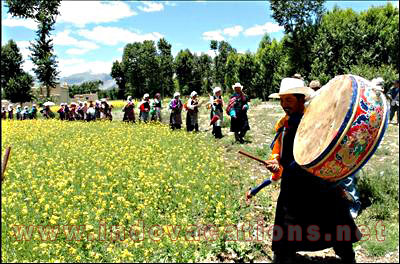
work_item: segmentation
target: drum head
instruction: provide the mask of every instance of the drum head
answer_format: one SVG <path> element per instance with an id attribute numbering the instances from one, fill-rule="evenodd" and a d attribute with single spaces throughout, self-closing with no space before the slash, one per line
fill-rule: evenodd
<path id="1" fill-rule="evenodd" d="M 296 162 L 300 165 L 307 165 L 321 158 L 320 156 L 334 140 L 337 140 L 338 133 L 349 114 L 352 112 L 352 102 L 354 94 L 352 83 L 352 79 L 348 76 L 340 76 L 332 80 L 318 91 L 319 92 L 311 101 L 309 105 L 306 109 L 303 117 L 299 125 L 294 142 L 293 152 Z"/>

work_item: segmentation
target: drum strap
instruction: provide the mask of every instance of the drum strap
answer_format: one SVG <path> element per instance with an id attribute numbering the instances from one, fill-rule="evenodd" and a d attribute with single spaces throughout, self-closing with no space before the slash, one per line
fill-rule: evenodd
<path id="1" fill-rule="evenodd" d="M 274 146 L 276 141 L 281 133 L 283 132 L 284 128 L 284 126 L 283 126 L 278 129 L 276 134 L 270 146 L 271 150 L 272 150 Z"/>

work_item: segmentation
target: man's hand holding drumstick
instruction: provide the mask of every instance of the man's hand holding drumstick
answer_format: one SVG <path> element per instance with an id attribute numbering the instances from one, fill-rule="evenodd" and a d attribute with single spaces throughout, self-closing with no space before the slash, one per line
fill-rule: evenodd
<path id="1" fill-rule="evenodd" d="M 274 159 L 270 159 L 272 160 L 267 160 L 265 161 L 265 165 L 268 170 L 273 173 L 278 172 L 279 168 L 279 164 L 278 160 Z"/>
<path id="2" fill-rule="evenodd" d="M 280 167 L 279 163 L 277 159 L 263 160 L 257 157 L 256 157 L 249 153 L 240 150 L 239 153 L 250 158 L 255 160 L 263 164 L 271 173 L 275 173 L 279 172 L 280 168 Z M 272 183 L 273 183 L 277 182 L 271 176 L 271 179 L 268 179 L 258 186 L 252 189 L 251 188 L 246 192 L 245 199 L 247 205 L 249 205 L 251 197 L 255 195 L 258 191 Z"/>

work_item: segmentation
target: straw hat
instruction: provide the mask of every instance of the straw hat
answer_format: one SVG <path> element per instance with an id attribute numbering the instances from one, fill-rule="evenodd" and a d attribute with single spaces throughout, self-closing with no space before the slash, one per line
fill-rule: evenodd
<path id="1" fill-rule="evenodd" d="M 215 87 L 213 90 L 213 92 L 214 95 L 218 92 L 223 90 L 219 87 Z"/>
<path id="2" fill-rule="evenodd" d="M 190 97 L 193 97 L 197 95 L 197 92 L 196 91 L 192 91 L 192 94 L 191 92 Z"/>
<path id="3" fill-rule="evenodd" d="M 234 89 L 236 87 L 240 87 L 242 91 L 243 87 L 240 83 L 234 83 L 236 84 L 232 85 L 232 89 Z"/>
<path id="4" fill-rule="evenodd" d="M 303 80 L 295 78 L 283 78 L 281 82 L 280 89 L 278 95 L 297 94 L 302 94 L 308 97 L 314 94 L 314 90 L 309 87 L 306 87 Z"/>
<path id="5" fill-rule="evenodd" d="M 309 87 L 315 90 L 319 89 L 320 87 L 321 89 L 321 85 L 319 81 L 318 80 L 314 80 L 310 82 Z"/>
<path id="6" fill-rule="evenodd" d="M 273 99 L 280 99 L 280 97 L 278 93 L 273 93 L 269 95 L 268 98 Z"/>

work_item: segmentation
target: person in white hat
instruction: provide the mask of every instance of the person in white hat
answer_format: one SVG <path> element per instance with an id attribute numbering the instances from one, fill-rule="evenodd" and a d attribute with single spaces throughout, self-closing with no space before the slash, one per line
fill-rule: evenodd
<path id="1" fill-rule="evenodd" d="M 313 90 L 305 86 L 302 80 L 295 78 L 283 78 L 279 93 L 282 107 L 286 115 L 278 121 L 275 127 L 277 133 L 271 146 L 272 150 L 270 159 L 266 161 L 266 168 L 272 172 L 271 182 L 274 183 L 281 179 L 279 198 L 277 202 L 272 243 L 272 249 L 274 253 L 274 262 L 283 263 L 295 262 L 296 251 L 314 251 L 332 247 L 344 263 L 355 263 L 355 254 L 351 245 L 360 239 L 361 235 L 350 213 L 348 203 L 337 190 L 334 186 L 309 173 L 295 162 L 293 155 L 293 145 L 297 129 L 303 115 L 305 108 L 304 104 L 307 97 L 313 94 Z M 346 239 L 341 239 L 337 234 L 338 226 L 347 226 Z M 290 226 L 296 226 L 299 230 L 297 239 L 291 239 Z M 247 194 L 247 198 L 251 198 L 251 192 Z"/>
<path id="2" fill-rule="evenodd" d="M 213 127 L 212 133 L 216 139 L 218 139 L 223 138 L 221 125 L 223 121 L 223 108 L 222 89 L 219 87 L 215 87 L 213 90 L 213 96 L 210 96 L 210 104 L 211 108 L 210 119 L 211 119 L 210 124 L 214 126 Z"/>
<path id="3" fill-rule="evenodd" d="M 7 111 L 5 106 L 2 106 L 1 115 L 3 120 L 6 120 L 7 116 Z"/>
<path id="4" fill-rule="evenodd" d="M 147 92 L 145 95 L 144 93 L 143 99 L 139 104 L 139 111 L 140 109 L 139 116 L 139 121 L 143 121 L 143 122 L 147 123 L 148 119 L 149 119 L 150 103 L 149 95 Z"/>
<path id="5" fill-rule="evenodd" d="M 28 106 L 24 106 L 22 113 L 21 111 L 22 119 L 23 120 L 29 119 L 29 111 Z"/>
<path id="6" fill-rule="evenodd" d="M 21 112 L 22 110 L 20 105 L 17 105 L 16 108 L 16 120 L 22 120 Z"/>
<path id="7" fill-rule="evenodd" d="M 63 102 L 62 104 L 61 102 L 60 107 L 57 111 L 58 114 L 59 112 L 59 116 L 60 120 L 65 120 L 65 107 Z"/>
<path id="8" fill-rule="evenodd" d="M 123 113 L 124 111 L 123 120 L 125 122 L 131 122 L 135 123 L 134 105 L 134 103 L 132 97 L 133 96 L 128 96 L 127 101 L 125 105 L 122 109 Z"/>
<path id="9" fill-rule="evenodd" d="M 101 119 L 106 120 L 112 121 L 112 110 L 113 106 L 109 104 L 105 98 L 101 99 L 100 116 Z"/>
<path id="10" fill-rule="evenodd" d="M 183 108 L 183 104 L 181 100 L 180 99 L 180 94 L 179 92 L 175 92 L 172 99 L 169 104 L 170 116 L 170 126 L 172 130 L 177 129 L 181 129 L 182 121 L 181 113 Z"/>
<path id="11" fill-rule="evenodd" d="M 320 84 L 319 80 L 312 80 L 309 85 L 309 87 L 313 89 L 315 91 L 319 90 L 321 88 L 321 84 Z"/>
<path id="12" fill-rule="evenodd" d="M 13 104 L 10 103 L 8 106 L 7 113 L 8 111 L 8 119 L 13 120 L 13 113 L 14 109 L 13 108 Z"/>
<path id="13" fill-rule="evenodd" d="M 199 102 L 197 97 L 198 95 L 196 91 L 192 91 L 192 92 L 188 101 L 186 105 L 187 109 L 187 113 L 186 120 L 187 131 L 190 132 L 194 130 L 197 132 L 199 131 L 198 120 L 198 112 Z"/>
<path id="14" fill-rule="evenodd" d="M 227 114 L 231 116 L 231 124 L 230 131 L 235 133 L 235 140 L 243 144 L 244 142 L 244 137 L 246 133 L 250 128 L 247 115 L 247 111 L 249 108 L 249 98 L 243 92 L 243 86 L 239 83 L 235 83 L 231 88 L 235 91 L 230 100 L 226 110 Z"/>
<path id="15" fill-rule="evenodd" d="M 151 111 L 150 109 L 151 120 L 154 121 L 162 122 L 162 114 L 161 116 L 162 104 L 161 95 L 160 93 L 156 93 L 151 103 Z"/>
<path id="16" fill-rule="evenodd" d="M 32 106 L 28 114 L 29 118 L 32 119 L 37 119 L 37 114 L 38 110 L 36 106 L 36 104 L 32 104 Z"/>

